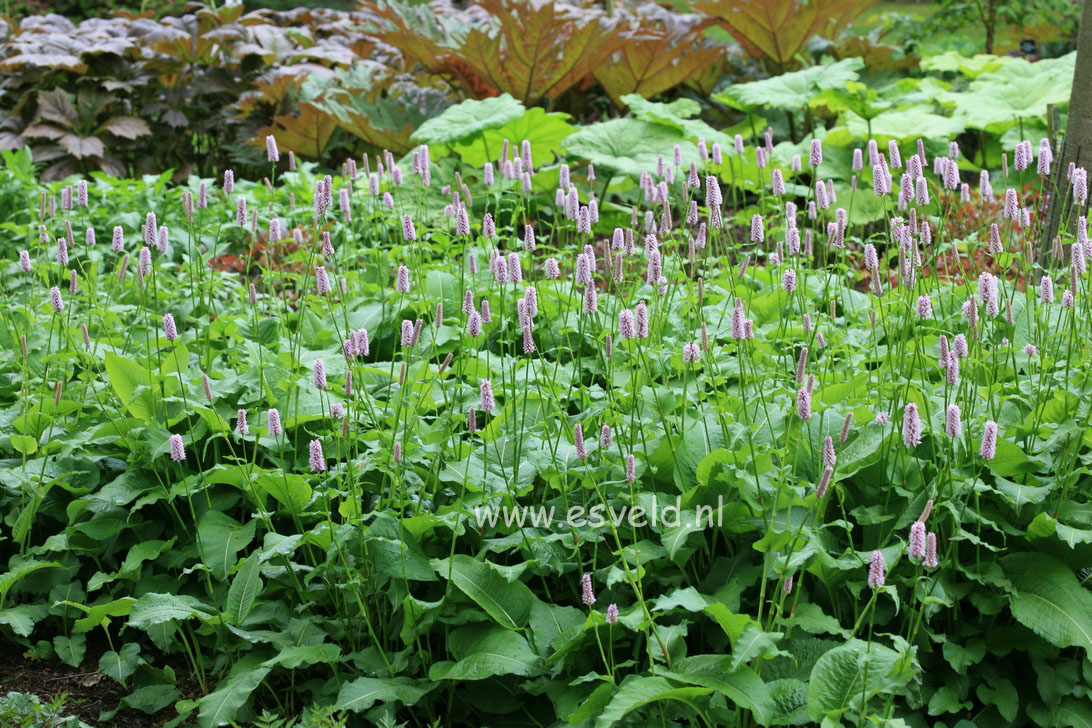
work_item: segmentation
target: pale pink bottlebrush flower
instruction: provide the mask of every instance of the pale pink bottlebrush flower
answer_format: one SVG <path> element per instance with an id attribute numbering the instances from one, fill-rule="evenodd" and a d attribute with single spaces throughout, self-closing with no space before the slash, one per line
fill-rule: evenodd
<path id="1" fill-rule="evenodd" d="M 275 408 L 270 408 L 267 413 L 267 422 L 270 436 L 277 437 L 283 433 L 283 429 L 279 410 Z"/>
<path id="2" fill-rule="evenodd" d="M 488 414 L 492 412 L 495 408 L 495 402 L 491 380 L 483 379 L 480 384 L 480 395 L 481 409 Z"/>
<path id="3" fill-rule="evenodd" d="M 612 603 L 608 607 L 606 611 L 605 620 L 608 625 L 613 625 L 617 623 L 619 615 L 619 611 L 616 604 Z"/>
<path id="4" fill-rule="evenodd" d="M 275 137 L 271 135 L 267 135 L 266 140 L 267 160 L 272 163 L 277 163 L 279 160 L 279 151 Z"/>
<path id="5" fill-rule="evenodd" d="M 313 365 L 313 383 L 315 387 L 320 390 L 328 390 L 328 385 L 324 361 L 321 359 L 316 359 Z"/>
<path id="6" fill-rule="evenodd" d="M 581 580 L 582 592 L 582 601 L 585 605 L 590 606 L 595 604 L 596 600 L 593 590 L 592 581 L 592 575 L 588 573 L 584 573 Z"/>
<path id="7" fill-rule="evenodd" d="M 64 305 L 60 289 L 56 286 L 51 286 L 49 294 L 50 301 L 55 313 L 59 313 L 63 311 Z"/>
<path id="8" fill-rule="evenodd" d="M 920 445 L 922 438 L 922 431 L 920 418 L 916 404 L 912 403 L 907 403 L 904 409 L 903 430 L 904 445 L 908 448 L 912 448 Z"/>
<path id="9" fill-rule="evenodd" d="M 979 456 L 986 460 L 992 460 L 996 455 L 998 430 L 997 423 L 993 421 L 987 421 L 984 426 Z"/>
<path id="10" fill-rule="evenodd" d="M 806 421 L 810 419 L 812 415 L 812 402 L 811 404 L 812 393 L 810 388 L 806 386 L 798 390 L 796 401 L 797 414 L 802 420 Z"/>
<path id="11" fill-rule="evenodd" d="M 936 568 L 939 564 L 937 553 L 937 534 L 934 532 L 928 532 L 926 539 L 926 545 L 925 556 L 923 564 L 926 568 Z"/>
<path id="12" fill-rule="evenodd" d="M 961 411 L 957 404 L 950 404 L 946 409 L 945 428 L 946 434 L 950 437 L 955 438 L 959 437 L 961 433 Z"/>
<path id="13" fill-rule="evenodd" d="M 321 441 L 316 439 L 309 442 L 309 457 L 310 469 L 313 474 L 326 471 L 326 464 Z"/>
<path id="14" fill-rule="evenodd" d="M 176 434 L 172 434 L 169 439 L 169 451 L 171 460 L 175 462 L 183 462 L 186 458 L 184 446 L 181 435 Z"/>
<path id="15" fill-rule="evenodd" d="M 165 338 L 168 342 L 176 340 L 178 338 L 178 334 L 175 320 L 172 314 L 168 313 L 163 315 L 163 326 Z"/>
<path id="16" fill-rule="evenodd" d="M 909 536 L 908 555 L 911 559 L 924 559 L 926 552 L 926 531 L 924 522 L 920 520 L 915 520 L 911 527 Z"/>
<path id="17" fill-rule="evenodd" d="M 885 565 L 882 553 L 878 550 L 873 550 L 868 573 L 867 583 L 870 589 L 878 589 L 883 587 L 885 583 Z"/>
<path id="18" fill-rule="evenodd" d="M 586 460 L 588 456 L 582 425 L 578 423 L 574 427 L 574 441 L 577 457 L 581 460 Z"/>
<path id="19" fill-rule="evenodd" d="M 244 409 L 237 409 L 237 421 L 236 432 L 241 435 L 245 435 L 249 434 L 249 428 L 247 420 L 247 411 Z"/>
<path id="20" fill-rule="evenodd" d="M 399 293 L 409 293 L 410 289 L 410 279 L 408 267 L 401 264 L 397 270 L 396 285 L 396 291 Z"/>

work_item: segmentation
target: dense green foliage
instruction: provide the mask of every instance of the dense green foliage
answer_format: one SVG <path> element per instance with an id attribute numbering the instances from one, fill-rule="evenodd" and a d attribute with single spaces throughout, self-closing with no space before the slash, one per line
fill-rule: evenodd
<path id="1" fill-rule="evenodd" d="M 132 180 L 95 174 L 42 184 L 29 152 L 5 152 L 0 181 L 2 304 L 0 308 L 0 639 L 23 652 L 80 666 L 93 651 L 99 672 L 131 691 L 121 707 L 202 725 L 280 723 L 270 710 L 316 725 L 714 725 L 1063 726 L 1092 722 L 1092 642 L 1089 357 L 1092 329 L 1081 177 L 1043 159 L 1058 140 L 1016 163 L 1014 146 L 1049 135 L 1046 111 L 1067 99 L 1073 56 L 1046 61 L 947 54 L 926 60 L 926 77 L 863 85 L 856 57 L 724 89 L 712 101 L 738 111 L 739 128 L 715 129 L 689 98 L 663 103 L 623 94 L 627 116 L 585 125 L 506 95 L 457 103 L 417 125 L 405 156 L 374 155 L 327 179 L 317 164 L 270 153 L 259 180 L 192 177 L 173 187 L 171 169 Z M 1044 188 L 1065 208 L 1066 232 L 1048 252 L 1037 247 Z M 514 522 L 486 508 L 544 507 Z"/>

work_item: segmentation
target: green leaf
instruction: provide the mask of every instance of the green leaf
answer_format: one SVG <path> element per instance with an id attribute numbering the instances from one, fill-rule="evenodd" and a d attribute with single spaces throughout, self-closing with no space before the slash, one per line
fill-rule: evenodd
<path id="1" fill-rule="evenodd" d="M 341 649 L 337 644 L 323 643 L 309 645 L 292 645 L 281 650 L 278 655 L 262 663 L 263 667 L 274 667 L 278 666 L 293 669 L 306 665 L 318 663 L 335 663 L 341 655 Z"/>
<path id="2" fill-rule="evenodd" d="M 765 682 L 750 668 L 745 667 L 732 671 L 730 667 L 731 657 L 723 655 L 695 655 L 679 661 L 675 666 L 675 671 L 662 673 L 663 676 L 689 684 L 712 688 L 740 707 L 751 710 L 759 725 L 769 725 L 774 715 L 775 705 Z"/>
<path id="3" fill-rule="evenodd" d="M 434 569 L 441 576 L 447 579 L 449 567 L 451 582 L 486 611 L 498 624 L 509 629 L 519 629 L 527 625 L 534 596 L 526 585 L 518 581 L 510 582 L 498 573 L 491 563 L 458 553 L 450 560 L 437 560 L 433 562 Z"/>
<path id="4" fill-rule="evenodd" d="M 122 598 L 103 604 L 88 607 L 74 602 L 66 601 L 60 603 L 78 608 L 85 612 L 86 616 L 75 621 L 73 626 L 76 631 L 83 632 L 88 632 L 103 624 L 109 617 L 128 616 L 137 600 L 132 597 L 122 597 Z"/>
<path id="5" fill-rule="evenodd" d="M 104 365 L 112 386 L 122 403 L 132 415 L 150 424 L 154 418 L 154 399 L 150 389 L 145 389 L 140 396 L 136 398 L 136 393 L 139 387 L 150 388 L 150 379 L 147 369 L 130 360 L 119 356 L 111 351 L 105 353 Z"/>
<path id="6" fill-rule="evenodd" d="M 199 543 L 203 551 L 203 557 L 207 565 L 218 579 L 225 580 L 230 570 L 234 565 L 237 553 L 252 541 L 256 528 L 256 521 L 250 519 L 246 524 L 242 524 L 218 510 L 209 510 L 203 515 L 198 526 Z"/>
<path id="7" fill-rule="evenodd" d="M 865 66 L 861 58 L 847 58 L 829 65 L 818 65 L 754 82 L 732 85 L 724 94 L 747 106 L 768 106 L 785 109 L 800 109 L 806 106 L 823 90 L 845 87 L 846 82 L 858 80 L 858 71 Z"/>
<path id="8" fill-rule="evenodd" d="M 960 121 L 934 113 L 925 106 L 904 109 L 883 111 L 873 118 L 870 128 L 866 120 L 853 113 L 846 114 L 845 127 L 852 139 L 858 140 L 875 139 L 882 144 L 889 140 L 903 141 L 919 138 L 948 138 L 956 136 L 964 131 L 965 127 Z M 836 129 L 830 132 L 825 139 L 832 144 L 849 144 L 849 139 L 843 140 Z"/>
<path id="9" fill-rule="evenodd" d="M 459 661 L 434 662 L 429 672 L 429 680 L 480 680 L 499 675 L 532 675 L 539 671 L 541 660 L 535 655 L 524 637 L 517 632 L 494 625 L 472 625 L 453 632 L 447 644 Z"/>
<path id="10" fill-rule="evenodd" d="M 99 660 L 99 670 L 104 674 L 122 683 L 135 671 L 140 661 L 140 645 L 136 643 L 126 643 L 120 652 L 110 651 L 104 653 Z"/>
<path id="11" fill-rule="evenodd" d="M 228 593 L 225 611 L 233 616 L 234 624 L 242 624 L 248 616 L 263 585 L 260 575 L 260 566 L 258 554 L 253 554 L 243 561 L 232 580 Z"/>
<path id="12" fill-rule="evenodd" d="M 415 681 L 405 677 L 387 678 L 375 678 L 363 677 L 341 686 L 334 708 L 338 711 L 360 712 L 368 709 L 377 703 L 385 704 L 396 701 L 406 706 L 413 706 L 425 695 L 438 685 L 422 681 Z"/>
<path id="13" fill-rule="evenodd" d="M 692 705 L 694 700 L 710 694 L 715 690 L 707 687 L 678 687 L 674 682 L 662 677 L 645 677 L 630 674 L 622 683 L 596 721 L 595 728 L 606 728 L 615 724 L 628 713 L 645 705 L 662 701 L 677 700 Z"/>
<path id="14" fill-rule="evenodd" d="M 45 618 L 49 614 L 46 605 L 19 605 L 0 611 L 0 625 L 8 625 L 16 635 L 23 637 L 29 637 L 34 627 L 35 623 Z"/>
<path id="15" fill-rule="evenodd" d="M 472 137 L 489 129 L 499 128 L 523 116 L 525 109 L 521 103 L 506 92 L 500 96 L 480 100 L 468 99 L 448 108 L 441 114 L 424 122 L 411 136 L 412 140 L 421 143 L 436 143 L 449 144 Z"/>
<path id="16" fill-rule="evenodd" d="M 819 721 L 826 717 L 836 718 L 845 712 L 860 706 L 862 698 L 866 701 L 872 696 L 895 689 L 911 679 L 913 671 L 900 663 L 900 655 L 892 649 L 874 642 L 870 644 L 858 639 L 853 639 L 826 652 L 818 660 L 812 669 L 808 692 L 807 713 L 812 720 Z"/>
<path id="17" fill-rule="evenodd" d="M 67 664 L 73 667 L 79 667 L 83 660 L 86 650 L 86 636 L 81 633 L 76 633 L 71 638 L 63 635 L 55 636 L 53 640 L 53 646 L 59 658 Z"/>
<path id="18" fill-rule="evenodd" d="M 500 127 L 486 130 L 476 137 L 455 145 L 452 149 L 465 163 L 479 168 L 497 159 L 506 139 L 516 145 L 526 139 L 532 145 L 533 161 L 536 168 L 551 163 L 554 154 L 561 154 L 563 140 L 574 132 L 574 127 L 567 122 L 572 116 L 559 112 L 547 112 L 543 109 L 536 107 L 528 110 L 521 116 Z"/>
<path id="19" fill-rule="evenodd" d="M 671 150 L 674 144 L 680 144 L 684 159 L 696 160 L 698 156 L 696 146 L 690 142 L 677 130 L 664 125 L 630 118 L 621 118 L 589 125 L 580 129 L 565 140 L 564 147 L 568 157 L 590 161 L 597 169 L 620 175 L 640 176 L 641 172 L 656 168 L 657 156 Z"/>
<path id="20" fill-rule="evenodd" d="M 22 435 L 16 435 L 14 434 L 10 436 L 12 447 L 18 452 L 25 455 L 32 455 L 38 450 L 38 441 L 33 437 Z"/>
<path id="21" fill-rule="evenodd" d="M 197 721 L 199 728 L 214 728 L 231 723 L 235 718 L 239 710 L 247 701 L 252 693 L 271 670 L 266 667 L 252 667 L 248 669 L 242 669 L 232 676 L 214 692 L 207 695 L 197 702 L 200 708 Z"/>
<path id="22" fill-rule="evenodd" d="M 1057 647 L 1080 646 L 1089 654 L 1092 649 L 1092 593 L 1082 587 L 1071 570 L 1062 562 L 1046 554 L 1026 552 L 1009 555 L 1001 560 L 1002 568 L 1012 583 L 1013 591 L 1009 596 L 1010 609 L 1017 620 Z"/>
<path id="23" fill-rule="evenodd" d="M 209 616 L 206 606 L 199 600 L 191 596 L 150 592 L 142 596 L 132 604 L 127 626 L 143 629 L 170 621 Z"/>
<path id="24" fill-rule="evenodd" d="M 58 562 L 52 561 L 46 562 L 30 559 L 20 563 L 9 571 L 0 575 L 0 604 L 3 604 L 8 593 L 13 586 L 20 580 L 29 574 L 43 569 L 52 568 L 62 568 L 62 564 Z"/>

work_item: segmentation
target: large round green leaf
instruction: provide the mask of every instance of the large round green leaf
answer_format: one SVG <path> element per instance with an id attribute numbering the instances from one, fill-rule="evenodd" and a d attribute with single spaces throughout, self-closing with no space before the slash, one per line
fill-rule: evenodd
<path id="1" fill-rule="evenodd" d="M 568 137 L 563 145 L 569 157 L 586 160 L 593 163 L 596 167 L 620 174 L 639 176 L 641 172 L 655 169 L 658 155 L 662 154 L 669 158 L 675 143 L 681 146 L 684 160 L 696 160 L 698 156 L 696 146 L 690 142 L 676 129 L 660 124 L 628 118 L 597 123 L 586 127 Z"/>
<path id="2" fill-rule="evenodd" d="M 416 142 L 449 144 L 470 138 L 487 130 L 499 128 L 521 117 L 525 112 L 524 106 L 507 93 L 497 97 L 478 100 L 469 99 L 450 107 L 438 116 L 424 122 L 412 135 L 411 139 Z"/>

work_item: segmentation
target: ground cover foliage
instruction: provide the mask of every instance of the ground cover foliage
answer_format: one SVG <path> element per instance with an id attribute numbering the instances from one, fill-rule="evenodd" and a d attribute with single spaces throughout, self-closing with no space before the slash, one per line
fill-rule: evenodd
<path id="1" fill-rule="evenodd" d="M 91 643 L 107 642 L 97 670 L 131 691 L 121 707 L 176 716 L 171 724 L 273 723 L 266 710 L 312 722 L 397 725 L 1075 725 L 1092 721 L 1088 386 L 1087 172 L 1053 163 L 1059 140 L 1038 141 L 1048 107 L 1067 97 L 1073 57 L 1041 62 L 946 55 L 928 61 L 937 75 L 878 90 L 860 83 L 855 58 L 728 89 L 723 98 L 747 115 L 740 132 L 710 127 L 690 104 L 622 96 L 628 116 L 582 126 L 509 95 L 461 102 L 417 127 L 408 153 L 355 160 L 333 177 L 269 139 L 263 180 L 224 174 L 172 186 L 172 171 L 121 181 L 100 173 L 42 185 L 29 152 L 5 152 L 0 383 L 1 627 L 6 644 L 33 657 L 81 665 Z M 825 109 L 796 142 L 765 132 L 767 117 L 801 105 Z M 553 507 L 553 523 L 479 519 L 482 507 Z M 1047 196 L 1064 209 L 1058 240 L 1039 247 Z M 603 520 L 563 521 L 572 508 L 598 509 Z M 182 693 L 180 660 L 199 687 Z M 678 501 L 678 518 L 650 518 Z M 40 710 L 16 694 L 12 710 Z M 953 139 L 970 127 L 974 145 Z"/>

